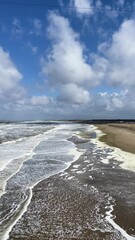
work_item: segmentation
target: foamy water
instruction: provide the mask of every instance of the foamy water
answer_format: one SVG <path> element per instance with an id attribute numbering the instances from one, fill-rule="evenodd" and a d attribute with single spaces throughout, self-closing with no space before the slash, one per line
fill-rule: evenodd
<path id="1" fill-rule="evenodd" d="M 4 197 L 10 191 L 17 191 L 13 189 L 16 189 L 24 195 L 24 200 L 19 200 L 19 196 L 17 196 L 18 207 L 13 210 L 12 207 L 12 196 L 10 195 L 11 198 L 9 203 L 11 214 L 5 215 L 5 220 L 4 218 L 1 222 L 4 230 L 0 230 L 0 239 L 5 240 L 9 238 L 9 233 L 13 227 L 16 223 L 21 217 L 27 209 L 32 197 L 32 190 L 34 186 L 44 179 L 48 177 L 63 171 L 69 167 L 72 162 L 77 160 L 83 152 L 77 150 L 74 144 L 66 139 L 72 136 L 72 132 L 75 126 L 63 124 L 52 129 L 44 133 L 19 142 L 13 142 L 0 145 L 1 158 L 1 171 L 0 178 L 1 192 L 1 196 Z M 4 221 L 9 218 L 8 223 L 4 226 Z M 9 152 L 9 158 L 6 154 L 6 152 Z M 12 221 L 9 220 L 12 216 Z M 4 159 L 5 154 L 6 155 L 5 160 Z M 27 193 L 29 190 L 29 194 Z"/>
<path id="2" fill-rule="evenodd" d="M 112 213 L 114 209 L 112 204 L 111 206 L 110 204 L 109 209 L 110 210 L 106 211 L 106 217 L 105 217 L 108 222 L 114 227 L 114 229 L 118 230 L 122 235 L 124 237 L 128 240 L 135 240 L 135 237 L 130 236 L 128 233 L 117 224 L 115 223 L 113 214 Z"/>
<path id="3" fill-rule="evenodd" d="M 115 161 L 121 162 L 120 165 L 121 168 L 135 172 L 135 154 L 129 153 L 121 150 L 121 149 L 113 147 L 108 146 L 106 143 L 102 142 L 99 140 L 101 136 L 106 135 L 101 131 L 96 128 L 98 127 L 93 126 L 93 131 L 94 129 L 98 137 L 95 139 L 91 140 L 96 146 L 95 145 L 95 150 L 100 149 L 105 150 L 109 150 L 107 156 L 101 160 L 104 164 L 108 164 L 110 163 L 109 160 L 112 159 L 117 160 Z M 106 219 L 114 228 L 115 229 L 119 231 L 122 235 L 124 237 L 128 240 L 135 240 L 135 237 L 130 236 L 128 233 L 117 224 L 115 222 L 115 216 L 113 216 L 113 209 L 114 211 L 113 205 L 110 204 L 109 209 L 110 210 L 106 211 Z"/>
<path id="4" fill-rule="evenodd" d="M 21 141 L 16 141 L 6 142 L 0 145 L 0 172 L 2 172 L 0 175 L 0 197 L 4 194 L 6 185 L 6 182 L 15 174 L 19 171 L 23 164 L 23 162 L 24 162 L 33 156 L 35 147 L 44 139 L 46 138 L 47 140 L 47 135 L 53 130 L 48 130 L 48 133 L 40 134 L 34 137 L 32 137 L 26 138 Z"/>
<path id="5" fill-rule="evenodd" d="M 27 137 L 23 135 L 22 131 L 27 135 L 27 125 L 22 127 L 22 130 L 18 127 L 13 126 L 14 130 L 12 130 L 12 124 L 8 127 L 8 131 L 19 131 L 17 140 L 4 143 L 0 145 L 0 195 L 2 200 L 5 205 L 0 210 L 1 213 L 0 218 L 0 240 L 6 240 L 9 238 L 9 234 L 13 228 L 27 210 L 33 195 L 33 188 L 41 181 L 49 177 L 61 172 L 61 176 L 67 175 L 67 179 L 73 180 L 75 176 L 69 176 L 64 170 L 66 169 L 83 154 L 85 153 L 85 149 L 79 150 L 76 148 L 75 144 L 67 140 L 70 136 L 80 134 L 80 129 L 91 132 L 97 131 L 95 127 L 81 124 L 69 124 L 53 125 L 52 129 L 44 126 L 42 131 L 42 126 L 35 126 L 34 129 L 37 134 L 36 136 L 31 135 L 33 131 L 32 126 L 30 126 L 30 136 Z M 92 171 L 97 171 L 97 174 L 101 173 L 91 160 L 91 157 L 96 161 L 99 159 L 104 164 L 109 164 L 112 157 L 113 158 L 118 161 L 122 161 L 121 166 L 122 167 L 127 169 L 126 164 L 127 162 L 129 167 L 129 164 L 127 159 L 127 155 L 123 155 L 118 149 L 111 148 L 97 139 L 91 139 L 91 141 L 94 145 L 91 154 L 93 155 L 88 157 L 84 156 L 84 162 L 88 165 L 82 168 L 80 163 L 75 164 L 70 172 L 76 172 L 77 176 L 84 174 L 90 166 L 89 180 L 93 181 Z M 115 218 L 113 215 L 113 206 L 111 200 L 106 211 L 105 220 L 124 237 L 128 240 L 133 240 L 134 238 L 127 234 L 125 230 L 115 223 Z M 97 187 L 92 186 L 91 188 L 98 192 Z M 97 154 L 97 150 L 100 150 L 98 157 L 96 158 Z M 98 131 L 98 136 L 102 133 Z M 106 155 L 106 149 L 108 152 Z"/>

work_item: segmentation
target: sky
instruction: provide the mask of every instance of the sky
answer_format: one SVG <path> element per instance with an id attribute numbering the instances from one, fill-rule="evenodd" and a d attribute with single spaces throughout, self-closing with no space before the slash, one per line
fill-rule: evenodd
<path id="1" fill-rule="evenodd" d="M 135 0 L 31 0 L 0 0 L 0 120 L 53 120 L 76 119 L 109 119 L 115 118 L 135 119 Z"/>

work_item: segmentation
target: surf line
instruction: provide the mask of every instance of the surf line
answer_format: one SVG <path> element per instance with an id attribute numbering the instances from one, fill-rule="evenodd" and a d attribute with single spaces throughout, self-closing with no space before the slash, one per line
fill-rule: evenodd
<path id="1" fill-rule="evenodd" d="M 5 232 L 2 237 L 1 240 L 7 240 L 9 237 L 9 233 L 10 233 L 12 229 L 18 221 L 20 218 L 21 220 L 22 215 L 26 212 L 29 205 L 31 201 L 32 197 L 32 188 L 34 187 L 29 187 L 29 194 L 27 199 L 26 202 L 25 202 L 23 207 L 20 211 L 19 215 L 12 224 L 8 227 L 7 228 L 5 231 Z"/>
<path id="2" fill-rule="evenodd" d="M 49 136 L 47 135 L 54 131 L 56 131 L 58 127 L 56 127 L 58 126 L 54 127 L 48 130 L 42 134 L 38 134 L 38 135 L 30 137 L 31 140 L 37 140 L 33 146 L 32 150 L 31 148 L 30 151 L 31 152 L 27 152 L 23 155 L 16 158 L 10 159 L 11 160 L 7 163 L 5 165 L 3 168 L 4 169 L 0 169 L 0 173 L 1 171 L 5 171 L 6 168 L 15 161 L 17 161 L 17 164 L 14 170 L 8 175 L 3 179 L 0 178 L 0 199 L 6 192 L 6 187 L 7 183 L 10 179 L 11 178 L 17 173 L 19 172 L 24 163 L 25 162 L 29 160 L 34 154 L 34 152 L 35 148 L 39 145 L 41 141 L 45 139 L 46 140 L 48 140 Z M 18 162 L 19 160 L 19 164 Z"/>
<path id="3" fill-rule="evenodd" d="M 107 212 L 106 210 L 106 215 L 105 219 L 114 227 L 114 229 L 118 230 L 122 235 L 124 237 L 128 240 L 135 240 L 135 237 L 130 236 L 128 233 L 117 224 L 114 222 L 112 213 L 114 209 L 112 204 L 111 206 L 110 204 L 109 208 L 110 208 Z"/>
<path id="4" fill-rule="evenodd" d="M 68 169 L 70 165 L 74 162 L 79 159 L 79 157 L 85 152 L 83 151 L 78 151 L 78 150 L 75 144 L 73 142 L 74 150 L 73 148 L 69 149 L 68 153 L 73 156 L 73 160 L 66 165 L 64 169 L 54 173 L 55 174 L 48 175 L 48 176 L 43 178 L 43 179 L 38 180 L 36 183 L 31 186 L 29 186 L 26 190 L 30 191 L 29 192 L 27 199 L 25 199 L 25 200 L 21 205 L 22 207 L 20 211 L 18 211 L 17 217 L 16 217 L 10 225 L 10 226 L 7 227 L 4 232 L 1 236 L 1 240 L 8 240 L 10 232 L 11 232 L 13 228 L 16 224 L 22 217 L 25 212 L 27 212 L 28 207 L 30 204 L 32 199 L 33 193 L 33 188 L 40 182 L 48 178 L 49 177 L 59 173 L 63 172 L 67 169 Z"/>

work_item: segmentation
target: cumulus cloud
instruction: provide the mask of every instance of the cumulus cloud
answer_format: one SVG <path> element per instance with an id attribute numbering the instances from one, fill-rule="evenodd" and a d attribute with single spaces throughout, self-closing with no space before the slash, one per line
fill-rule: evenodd
<path id="1" fill-rule="evenodd" d="M 102 81 L 107 82 L 108 85 L 113 86 L 111 85 L 122 87 L 123 89 L 127 89 L 131 86 L 135 85 L 134 77 L 135 47 L 134 43 L 135 35 L 135 27 L 134 20 L 128 20 L 123 23 L 117 32 L 113 34 L 111 42 L 103 42 L 98 48 L 99 52 L 96 54 L 90 54 L 89 56 L 91 64 L 88 63 L 88 59 L 85 54 L 85 46 L 80 43 L 79 36 L 70 26 L 69 21 L 65 18 L 60 16 L 53 12 L 50 12 L 49 19 L 48 35 L 52 42 L 52 46 L 47 58 L 42 58 L 42 71 L 48 80 L 49 84 L 57 90 L 59 94 L 57 100 L 70 106 L 74 104 L 87 106 L 88 105 L 101 113 L 100 108 L 103 112 L 107 112 L 109 113 L 122 110 L 128 99 L 130 93 L 101 93 L 92 97 L 90 93 L 91 88 L 101 84 Z M 130 97 L 130 101 L 133 102 L 133 101 Z"/>
<path id="2" fill-rule="evenodd" d="M 18 104 L 26 106 L 39 107 L 43 107 L 51 103 L 52 101 L 52 99 L 44 95 L 40 95 L 42 96 L 33 96 L 28 98 L 24 98 L 18 101 Z"/>
<path id="3" fill-rule="evenodd" d="M 0 97 L 1 101 L 3 101 L 8 99 L 12 99 L 14 100 L 19 98 L 23 96 L 24 92 L 24 89 L 21 87 L 20 82 L 21 78 L 22 80 L 22 75 L 18 70 L 14 63 L 12 61 L 10 56 L 8 52 L 4 51 L 2 47 L 0 47 Z"/>
<path id="4" fill-rule="evenodd" d="M 0 98 L 1 104 L 0 108 L 1 114 L 7 118 L 9 113 L 11 118 L 11 109 L 13 109 L 12 116 L 14 113 L 15 118 L 28 119 L 42 119 L 50 119 L 55 118 L 59 119 L 88 118 L 119 118 L 134 117 L 135 107 L 134 89 L 135 83 L 134 77 L 135 73 L 134 63 L 135 61 L 135 46 L 134 42 L 135 36 L 135 20 L 125 20 L 117 31 L 112 36 L 112 40 L 101 43 L 98 47 L 97 53 L 88 53 L 88 49 L 81 42 L 79 36 L 70 25 L 69 20 L 53 12 L 50 12 L 48 18 L 49 25 L 47 31 L 51 46 L 47 51 L 46 56 L 42 57 L 41 62 L 42 72 L 50 87 L 55 89 L 56 97 L 49 97 L 45 95 L 39 96 L 28 96 L 21 84 L 22 76 L 17 67 L 13 62 L 9 53 L 0 48 Z M 37 50 L 29 41 L 28 47 L 36 54 Z M 112 92 L 111 86 L 116 86 L 116 91 Z M 99 88 L 100 90 L 105 86 L 106 91 L 98 92 Z M 100 85 L 101 83 L 105 83 L 107 85 Z M 97 89 L 91 90 L 99 85 Z"/>
<path id="5" fill-rule="evenodd" d="M 103 92 L 98 93 L 96 99 L 98 100 L 94 101 L 93 102 L 93 111 L 95 107 L 96 110 L 97 108 L 97 115 L 100 116 L 103 114 L 105 116 L 121 118 L 130 118 L 134 117 L 135 105 L 134 93 L 131 91 L 125 90 L 121 90 L 119 93 L 115 92 L 111 93 Z M 93 96 L 94 98 L 95 100 L 95 96 Z"/>
<path id="6" fill-rule="evenodd" d="M 61 86 L 61 94 L 59 98 L 59 100 L 62 100 L 60 101 L 76 104 L 86 104 L 90 102 L 90 99 L 89 92 L 85 90 L 81 87 L 79 87 L 76 85 L 72 83 L 64 85 Z"/>
<path id="7" fill-rule="evenodd" d="M 85 55 L 84 54 L 84 47 L 79 41 L 79 37 L 73 30 L 70 26 L 69 21 L 65 18 L 54 13 L 50 13 L 49 18 L 50 26 L 49 24 L 48 32 L 49 38 L 52 40 L 53 44 L 52 49 L 49 54 L 47 63 L 44 62 L 42 70 L 47 75 L 50 82 L 51 83 L 56 85 L 60 83 L 65 84 L 73 82 L 80 85 L 87 83 L 90 85 L 94 84 L 92 80 L 94 74 L 91 67 L 87 64 L 87 60 Z"/>
<path id="8" fill-rule="evenodd" d="M 117 32 L 113 34 L 112 41 L 111 45 L 109 46 L 105 45 L 107 46 L 105 54 L 108 61 L 108 66 L 107 75 L 108 83 L 111 84 L 118 86 L 119 85 L 125 87 L 134 87 L 135 85 L 135 77 L 134 79 L 135 73 L 135 69 L 134 65 L 135 59 L 135 21 L 133 20 L 127 20 L 122 23 L 122 24 L 120 28 Z"/>
<path id="9" fill-rule="evenodd" d="M 70 102 L 72 98 L 74 103 L 75 101 L 74 96 L 69 99 L 69 94 L 71 97 L 71 86 L 73 86 L 76 94 L 76 98 L 80 97 L 81 100 L 80 92 L 82 92 L 83 99 L 82 102 L 87 102 L 88 100 L 88 91 L 85 89 L 88 89 L 99 84 L 101 78 L 103 78 L 103 68 L 105 68 L 105 59 L 101 58 L 97 58 L 92 66 L 88 63 L 88 59 L 85 54 L 85 47 L 79 40 L 79 35 L 71 28 L 68 20 L 64 17 L 60 16 L 53 12 L 51 12 L 48 18 L 49 20 L 48 35 L 52 42 L 52 46 L 47 58 L 41 58 L 42 69 L 42 73 L 47 77 L 49 84 L 58 90 L 60 95 L 59 99 L 64 99 L 64 94 L 66 97 L 66 101 L 68 98 Z M 84 95 L 86 96 L 86 100 L 84 101 Z M 82 101 L 76 100 L 77 103 Z"/>
<path id="10" fill-rule="evenodd" d="M 92 0 L 71 0 L 70 3 L 70 7 L 74 7 L 76 12 L 79 17 L 91 15 L 93 14 L 93 11 Z"/>
<path id="11" fill-rule="evenodd" d="M 49 111 L 49 106 L 50 108 L 53 103 L 53 99 L 44 95 L 40 96 L 34 96 L 28 95 L 26 89 L 22 86 L 21 81 L 23 77 L 23 76 L 17 68 L 17 67 L 14 62 L 13 62 L 9 53 L 5 51 L 1 46 L 0 48 L 0 100 L 1 104 L 0 105 L 1 119 L 31 119 L 34 115 L 37 119 L 37 114 L 41 115 L 40 116 L 45 114 L 45 112 Z"/>
<path id="12" fill-rule="evenodd" d="M 28 97 L 26 89 L 22 88 L 21 81 L 23 77 L 12 60 L 9 53 L 5 51 L 4 51 L 2 47 L 0 47 L 0 100 L 1 104 L 0 105 L 1 119 L 10 119 L 8 120 L 14 119 L 18 120 L 25 119 L 31 119 L 35 117 L 36 120 L 37 116 L 37 115 L 42 116 L 49 111 L 49 108 L 53 102 L 52 98 L 45 96 L 46 95 L 40 96 L 30 96 Z"/>
<path id="13" fill-rule="evenodd" d="M 124 99 L 126 98 L 127 92 L 128 91 L 122 91 L 119 93 L 114 92 L 110 94 L 106 92 L 99 92 L 97 95 L 97 101 L 98 102 L 94 103 L 95 108 L 98 107 L 99 107 L 103 110 L 101 111 L 113 112 L 117 110 L 115 109 L 119 110 L 123 108 L 124 106 Z"/>

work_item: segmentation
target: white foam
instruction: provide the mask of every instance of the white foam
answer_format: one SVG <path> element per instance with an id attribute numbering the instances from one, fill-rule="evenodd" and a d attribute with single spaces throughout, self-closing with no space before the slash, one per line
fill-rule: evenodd
<path id="1" fill-rule="evenodd" d="M 72 162 L 76 161 L 84 152 L 85 151 L 78 151 L 76 147 L 75 148 L 69 149 L 69 154 L 72 155 L 73 155 L 73 161 Z"/>
<path id="2" fill-rule="evenodd" d="M 90 174 L 89 178 L 92 180 L 93 180 L 93 178 Z"/>
<path id="3" fill-rule="evenodd" d="M 5 176 L 1 179 L 0 180 L 0 199 L 2 195 L 5 194 L 6 190 L 5 192 L 7 181 L 17 173 L 21 168 L 24 162 L 30 158 L 31 158 L 32 155 L 27 155 L 24 157 L 20 158 L 19 162 L 19 164 L 17 159 L 16 158 L 16 163 L 15 165 L 14 163 L 15 167 L 12 172 L 10 169 L 10 174 Z"/>
<path id="4" fill-rule="evenodd" d="M 106 158 L 107 159 L 102 159 L 101 162 L 105 164 L 108 164 L 109 162 L 110 161 Z"/>
<path id="5" fill-rule="evenodd" d="M 21 220 L 22 215 L 26 212 L 29 205 L 31 201 L 32 197 L 32 188 L 33 187 L 29 188 L 29 195 L 27 200 L 23 208 L 21 210 L 19 215 L 18 213 L 18 217 L 12 222 L 10 226 L 8 226 L 8 227 L 3 234 L 2 238 L 0 239 L 3 240 L 7 240 L 9 237 L 9 233 L 10 233 L 12 229 L 18 221 L 20 218 Z"/>
<path id="6" fill-rule="evenodd" d="M 115 229 L 119 231 L 122 235 L 124 237 L 128 240 L 135 240 L 135 237 L 130 236 L 128 233 L 117 224 L 114 222 L 112 213 L 114 209 L 113 210 L 113 205 L 111 205 L 110 204 L 109 209 L 110 210 L 106 211 L 106 218 L 105 216 L 106 221 L 108 221 L 114 228 Z"/>
<path id="7" fill-rule="evenodd" d="M 20 142 L 21 141 L 16 141 L 10 142 L 3 144 L 0 145 L 0 171 L 2 171 L 9 163 L 15 159 L 22 157 L 23 157 L 28 154 L 30 154 L 32 153 L 34 148 L 40 143 L 40 141 L 46 137 L 44 136 L 48 137 L 48 135 L 53 129 L 49 130 L 47 130 L 49 131 L 44 133 L 33 137 L 25 138 L 25 140 Z"/>
<path id="8" fill-rule="evenodd" d="M 86 160 L 83 162 L 88 163 L 90 162 L 90 160 Z"/>
<path id="9" fill-rule="evenodd" d="M 17 217 L 14 221 L 12 221 L 10 226 L 7 226 L 9 227 L 5 229 L 3 234 L 1 240 L 7 240 L 9 238 L 9 234 L 11 231 L 13 227 L 27 210 L 28 207 L 31 201 L 32 197 L 32 190 L 38 183 L 47 178 L 56 174 L 60 173 L 61 171 L 61 170 L 56 170 L 56 172 L 50 173 L 45 177 L 43 177 L 31 185 L 27 186 L 30 192 L 29 196 L 24 206 L 21 210 Z M 72 161 L 65 163 L 65 167 L 62 171 L 63 172 L 64 171 L 70 166 L 72 162 L 76 161 L 85 151 L 84 150 L 80 151 L 78 151 L 74 143 L 69 147 L 71 147 L 67 153 L 67 149 L 65 149 L 65 152 L 68 154 L 73 156 Z M 66 129 L 67 131 L 69 127 L 69 131 L 71 134 L 70 129 L 70 127 L 66 125 L 61 125 L 63 126 L 59 126 L 52 130 L 54 131 L 50 132 L 53 134 L 45 134 L 49 137 L 55 136 L 58 130 Z M 21 169 L 19 168 L 16 170 L 18 171 Z M 71 177 L 68 178 L 71 179 Z M 14 174 L 16 173 L 15 171 Z M 61 174 L 62 177 L 62 172 Z M 72 127 L 73 129 L 73 126 Z M 40 140 L 41 142 L 41 139 Z M 46 154 L 46 151 L 45 152 Z M 21 168 L 21 165 L 20 166 Z"/>
<path id="10" fill-rule="evenodd" d="M 95 186 L 91 186 L 91 187 L 94 191 L 98 192 L 98 190 Z"/>
<path id="11" fill-rule="evenodd" d="M 65 176 L 69 173 L 63 172 L 59 175 L 61 176 Z"/>
<path id="12" fill-rule="evenodd" d="M 76 172 L 77 174 L 81 174 L 85 172 L 82 170 Z"/>
<path id="13" fill-rule="evenodd" d="M 117 148 L 116 149 L 115 147 L 114 152 L 112 152 L 112 157 L 116 158 L 114 159 L 116 160 L 121 161 L 123 162 L 119 165 L 124 169 L 130 170 L 135 172 L 135 154 L 125 152 Z"/>
<path id="14" fill-rule="evenodd" d="M 79 165 L 73 165 L 73 168 L 77 168 L 81 166 Z"/>
<path id="15" fill-rule="evenodd" d="M 74 177 L 75 176 L 71 176 L 67 178 L 70 180 L 74 178 Z"/>
<path id="16" fill-rule="evenodd" d="M 54 129 L 48 130 L 48 132 L 41 135 L 40 133 L 40 135 L 29 138 L 25 143 L 23 143 L 23 145 L 19 146 L 19 151 L 21 146 L 22 146 L 21 152 L 17 153 L 18 149 L 16 148 L 15 147 L 13 153 L 15 153 L 13 156 L 13 158 L 9 158 L 9 161 L 8 159 L 8 155 L 7 153 L 6 157 L 3 157 L 4 158 L 6 158 L 6 160 L 2 160 L 2 155 L 3 156 L 4 154 L 5 156 L 5 151 L 1 152 L 1 158 L 0 165 L 1 165 L 0 172 L 1 172 L 10 166 L 15 160 L 16 164 L 14 164 L 14 168 L 11 167 L 10 172 L 10 174 L 5 174 L 6 175 L 2 178 L 0 178 L 0 199 L 2 195 L 5 194 L 6 185 L 8 180 L 16 174 L 21 168 L 24 162 L 28 160 L 33 156 L 35 147 L 39 145 L 38 144 L 44 139 L 47 139 L 49 135 L 53 130 Z M 9 146 L 6 150 L 8 152 L 12 151 L 12 147 L 10 150 Z M 24 149 L 24 145 L 25 144 L 26 147 Z M 24 155 L 21 154 L 24 152 Z M 10 147 L 12 146 L 10 145 L 9 145 Z M 3 164 L 1 164 L 2 161 Z M 31 143 L 32 141 L 32 145 Z M 7 171 L 5 172 L 7 173 Z M 8 147 L 8 144 L 7 145 Z M 13 146 L 14 148 L 14 145 Z M 1 147 L 0 149 L 1 150 Z"/>

